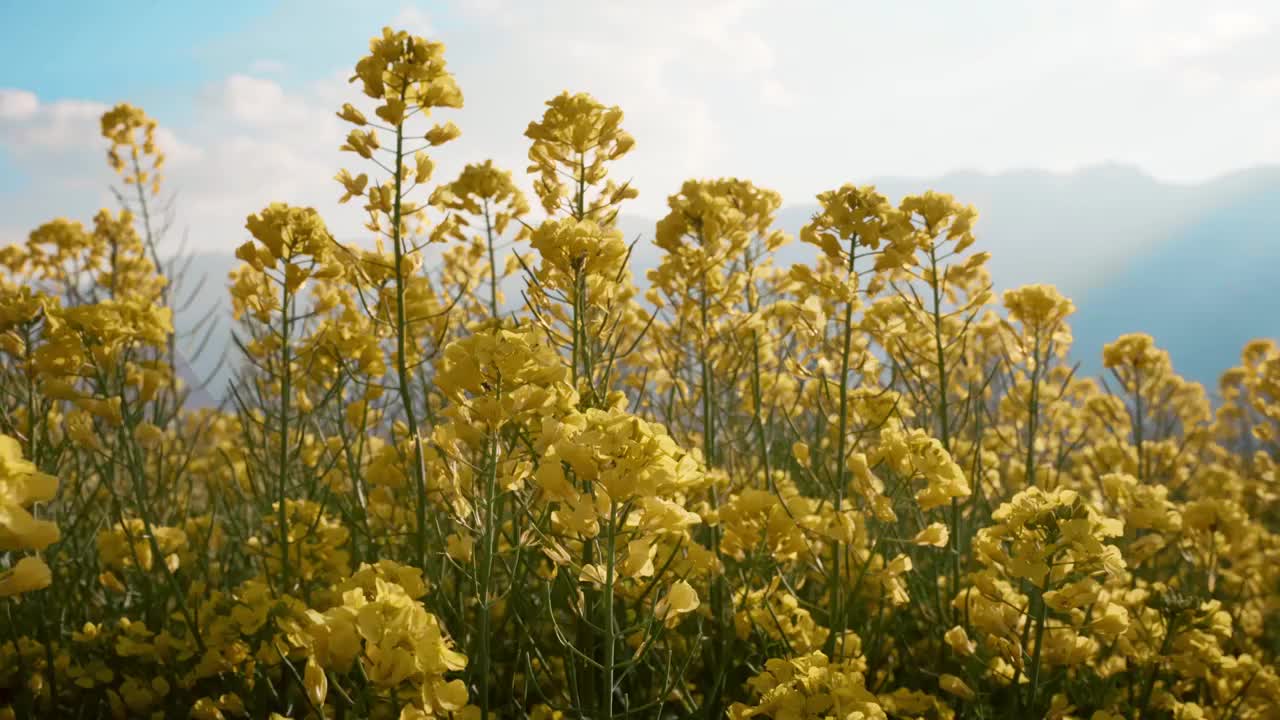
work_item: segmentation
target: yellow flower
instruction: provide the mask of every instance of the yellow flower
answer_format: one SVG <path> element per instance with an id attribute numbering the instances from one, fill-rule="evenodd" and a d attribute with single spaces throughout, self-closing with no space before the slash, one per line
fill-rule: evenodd
<path id="1" fill-rule="evenodd" d="M 533 141 L 529 151 L 529 172 L 540 173 L 534 188 L 549 214 L 565 208 L 577 219 L 593 218 L 611 223 L 617 204 L 638 194 L 629 184 L 617 185 L 611 180 L 600 189 L 597 197 L 589 200 L 583 197 L 569 199 L 571 187 L 564 174 L 585 188 L 596 189 L 607 173 L 606 164 L 624 156 L 634 146 L 634 139 L 619 127 L 624 113 L 617 107 L 606 107 L 587 93 L 572 95 L 566 92 L 546 102 L 547 108 L 541 120 L 529 124 L 524 135 Z M 568 207 L 562 207 L 562 202 L 568 199 Z"/>
<path id="2" fill-rule="evenodd" d="M 1154 375 L 1159 370 L 1166 370 L 1169 365 L 1168 353 L 1156 347 L 1154 339 L 1150 335 L 1143 333 L 1132 333 L 1121 336 L 1103 347 L 1103 365 L 1109 369 L 1118 368 L 1123 366 L 1144 371 L 1149 376 Z"/>
<path id="3" fill-rule="evenodd" d="M 1003 301 L 1011 320 L 1022 323 L 1031 332 L 1040 330 L 1052 333 L 1075 309 L 1073 303 L 1059 293 L 1053 286 L 1039 284 L 1025 286 L 1004 292 Z"/>
<path id="4" fill-rule="evenodd" d="M 137 425 L 134 430 L 134 435 L 135 439 L 141 447 L 152 449 L 159 447 L 165 439 L 165 434 L 163 430 L 154 424 L 147 422 L 142 422 Z"/>
<path id="5" fill-rule="evenodd" d="M 320 258 L 328 256 L 334 249 L 335 243 L 316 210 L 309 208 L 292 207 L 282 203 L 273 203 L 262 211 L 247 218 L 245 226 L 257 241 L 276 259 L 289 259 L 298 253 Z"/>
<path id="6" fill-rule="evenodd" d="M 456 533 L 452 533 L 446 539 L 446 553 L 452 558 L 460 562 L 470 562 L 473 556 L 475 540 L 471 535 L 463 535 Z"/>
<path id="7" fill-rule="evenodd" d="M 936 522 L 931 524 L 917 533 L 912 542 L 917 545 L 937 547 L 945 547 L 949 539 L 949 532 L 946 523 Z"/>
<path id="8" fill-rule="evenodd" d="M 50 569 L 41 558 L 33 556 L 23 556 L 13 567 L 0 573 L 0 596 L 7 597 L 45 588 L 51 584 L 52 576 Z"/>
<path id="9" fill-rule="evenodd" d="M 19 550 L 23 549 L 42 550 L 58 540 L 60 536 L 59 528 L 52 522 L 35 518 L 28 509 L 34 503 L 52 500 L 57 490 L 57 481 L 52 477 L 37 470 L 34 464 L 24 458 L 21 446 L 15 438 L 0 434 L 0 550 Z M 35 566 L 29 566 L 28 572 Z"/>
<path id="10" fill-rule="evenodd" d="M 969 701 L 973 700 L 976 696 L 972 689 L 962 680 L 958 677 L 953 675 L 944 673 L 939 678 L 939 687 L 943 690 L 964 700 Z"/>
<path id="11" fill-rule="evenodd" d="M 817 198 L 822 211 L 801 229 L 800 240 L 819 248 L 827 257 L 843 265 L 847 264 L 850 251 L 856 252 L 864 248 L 877 251 L 888 242 L 876 263 L 876 268 L 888 268 L 900 265 L 911 249 L 907 244 L 910 227 L 903 216 L 872 186 L 860 187 L 848 184 L 838 189 L 821 193 Z"/>
<path id="12" fill-rule="evenodd" d="M 444 144 L 455 139 L 461 135 L 460 129 L 453 122 L 448 122 L 443 125 L 435 125 L 426 133 L 425 138 L 431 146 L 438 146 Z"/>
<path id="13" fill-rule="evenodd" d="M 612 280 L 622 269 L 628 251 L 620 231 L 589 220 L 578 221 L 570 217 L 560 220 L 548 220 L 539 225 L 532 234 L 531 244 L 543 260 L 539 273 L 544 282 L 553 283 L 554 287 L 570 287 L 576 272 Z"/>
<path id="14" fill-rule="evenodd" d="M 896 472 L 906 477 L 921 477 L 927 481 L 927 487 L 916 494 L 916 500 L 922 510 L 928 511 L 947 504 L 953 499 L 967 498 L 972 492 L 962 470 L 938 440 L 930 437 L 920 429 L 905 430 L 900 423 L 891 423 L 881 429 L 880 444 L 874 456 L 873 462 L 886 461 Z"/>
<path id="15" fill-rule="evenodd" d="M 944 639 L 947 644 L 957 655 L 964 656 L 972 655 L 976 650 L 976 645 L 968 636 L 965 630 L 962 626 L 954 626 L 944 634 Z"/>
<path id="16" fill-rule="evenodd" d="M 669 587 L 665 596 L 655 604 L 654 611 L 655 616 L 661 620 L 671 621 L 680 615 L 690 612 L 698 608 L 700 603 L 696 590 L 687 582 L 683 580 L 678 580 Z"/>
<path id="17" fill-rule="evenodd" d="M 355 125 L 360 126 L 366 125 L 367 121 L 365 117 L 362 113 L 349 103 L 343 103 L 342 110 L 337 113 L 337 116 Z"/>
<path id="18" fill-rule="evenodd" d="M 644 578 L 652 576 L 655 572 L 654 561 L 657 549 L 651 538 L 642 538 L 628 542 L 627 556 L 619 569 L 623 576 L 634 578 Z"/>
<path id="19" fill-rule="evenodd" d="M 164 155 L 158 152 L 155 141 L 157 126 L 156 121 L 148 117 L 141 109 L 122 102 L 102 115 L 100 120 L 102 136 L 111 142 L 108 154 L 110 166 L 123 176 L 125 184 L 150 185 L 152 193 L 158 193 L 160 180 L 158 171 L 164 162 Z M 149 160 L 150 170 L 145 169 L 142 164 L 143 157 Z M 129 163 L 122 156 L 122 151 L 128 152 Z"/>
<path id="20" fill-rule="evenodd" d="M 453 77 L 446 68 L 443 44 L 384 27 L 380 37 L 370 40 L 370 53 L 357 63 L 351 81 L 361 81 L 366 96 L 383 101 L 376 111 L 379 117 L 394 125 L 401 123 L 408 107 L 425 111 L 438 107 L 458 108 L 462 106 L 462 96 Z M 352 122 L 361 117 L 344 109 L 340 115 Z"/>
<path id="21" fill-rule="evenodd" d="M 318 708 L 323 706 L 328 693 L 328 680 L 326 672 L 318 663 L 314 655 L 307 658 L 304 674 L 304 685 L 308 698 L 313 706 Z"/>
<path id="22" fill-rule="evenodd" d="M 344 169 L 339 172 L 335 179 L 344 187 L 344 194 L 338 202 L 345 203 L 353 197 L 363 197 L 369 179 L 366 173 L 362 173 L 353 178 L 348 171 Z"/>
<path id="23" fill-rule="evenodd" d="M 1095 633 L 1108 638 L 1115 637 L 1125 632 L 1129 628 L 1130 619 L 1127 610 L 1122 605 L 1115 603 L 1108 603 L 1102 614 L 1090 627 Z"/>

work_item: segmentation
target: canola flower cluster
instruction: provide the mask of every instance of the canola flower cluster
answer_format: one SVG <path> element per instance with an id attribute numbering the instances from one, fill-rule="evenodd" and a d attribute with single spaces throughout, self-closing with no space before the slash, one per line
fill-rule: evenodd
<path id="1" fill-rule="evenodd" d="M 363 203 L 369 243 L 338 243 L 316 209 L 273 203 L 248 216 L 230 287 L 238 372 L 222 408 L 193 410 L 175 369 L 174 263 L 158 252 L 164 233 L 152 223 L 162 190 L 155 121 L 123 104 L 101 119 L 124 208 L 83 223 L 57 218 L 0 254 L 0 718 L 532 718 L 622 718 L 1232 720 L 1280 718 L 1280 344 L 1257 339 L 1221 379 L 1217 408 L 1146 334 L 1125 335 L 1104 348 L 1104 377 L 1082 378 L 1070 363 L 1072 302 L 1044 284 L 993 294 L 972 208 L 934 191 L 891 202 L 873 188 L 848 185 L 818 195 L 820 209 L 800 233 L 813 259 L 782 268 L 774 253 L 793 239 L 773 227 L 782 197 L 741 178 L 686 181 L 653 232 L 660 259 L 641 293 L 616 216 L 638 190 L 609 173 L 636 146 L 619 110 L 582 93 L 555 96 L 525 133 L 540 219 L 511 174 L 485 160 L 434 186 L 431 149 L 460 138 L 458 126 L 432 118 L 464 103 L 439 43 L 387 28 L 354 67 L 362 95 L 336 112 L 351 128 L 343 146 L 360 166 L 337 172 L 341 202 Z"/>

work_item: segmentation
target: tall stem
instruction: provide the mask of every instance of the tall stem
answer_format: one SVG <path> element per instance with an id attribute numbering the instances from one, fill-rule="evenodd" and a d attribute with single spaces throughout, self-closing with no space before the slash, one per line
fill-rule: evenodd
<path id="1" fill-rule="evenodd" d="M 753 406 L 753 423 L 756 428 L 761 464 L 765 477 L 765 488 L 773 490 L 773 482 L 770 451 L 762 407 L 763 403 L 760 334 L 758 330 L 752 329 L 752 365 L 751 386 Z M 754 277 L 754 266 L 748 253 L 748 260 L 747 311 L 754 316 L 760 309 Z"/>
<path id="2" fill-rule="evenodd" d="M 1028 409 L 1029 415 L 1027 437 L 1025 479 L 1027 487 L 1033 487 L 1036 483 L 1035 454 L 1035 439 L 1037 431 L 1039 408 L 1039 393 L 1038 393 L 1040 361 L 1040 334 L 1038 328 L 1035 332 Z"/>
<path id="3" fill-rule="evenodd" d="M 282 278 L 281 302 L 282 312 L 282 352 L 280 414 L 279 425 L 279 463 L 277 482 L 277 508 L 280 543 L 282 555 L 282 586 L 285 593 L 289 592 L 290 588 L 291 573 L 289 551 L 289 534 L 287 508 L 287 496 L 290 446 L 289 437 L 289 416 L 292 376 L 291 367 L 292 363 L 291 338 L 292 326 L 290 312 L 291 296 L 286 278 Z"/>
<path id="4" fill-rule="evenodd" d="M 846 482 L 848 418 L 849 372 L 852 345 L 854 301 L 852 297 L 846 304 L 842 324 L 842 342 L 839 385 L 839 415 L 837 423 L 837 449 L 833 504 L 837 519 L 843 510 L 843 498 Z M 841 567 L 843 548 L 838 539 L 831 543 L 831 569 L 828 584 L 831 602 L 829 613 L 830 636 L 827 641 L 829 654 L 834 651 L 838 642 L 843 647 L 843 636 L 845 617 L 843 598 L 843 581 Z M 857 242 L 856 236 L 850 239 L 848 267 L 848 282 L 852 283 L 856 276 L 855 266 Z"/>
<path id="5" fill-rule="evenodd" d="M 613 702 L 615 659 L 614 615 L 613 611 L 616 538 L 617 502 L 611 498 L 607 536 L 606 576 L 603 592 L 602 628 L 604 635 L 604 656 L 603 660 L 604 682 L 602 701 L 602 717 L 607 720 L 613 716 Z"/>
<path id="6" fill-rule="evenodd" d="M 135 189 L 144 228 L 146 245 L 158 274 L 164 275 L 164 269 L 159 256 L 155 237 L 151 221 L 150 210 L 141 182 L 134 182 Z M 173 399 L 175 406 L 178 401 L 176 396 L 177 386 L 176 361 L 176 331 L 170 331 L 166 338 L 166 347 L 168 354 L 168 363 L 171 369 L 169 380 L 170 390 L 176 395 Z M 171 307 L 171 285 L 167 281 L 161 289 L 161 304 L 166 307 Z M 135 180 L 140 179 L 141 173 L 141 165 L 136 146 L 132 151 L 132 161 Z M 114 255 L 115 249 L 113 245 L 112 296 L 115 294 L 116 273 L 114 266 Z"/>
<path id="7" fill-rule="evenodd" d="M 1138 720 L 1146 716 L 1154 686 L 1160 665 L 1160 659 L 1168 653 L 1175 633 L 1176 623 L 1176 616 L 1170 616 L 1166 623 L 1166 634 L 1162 641 L 1160 649 L 1154 661 L 1144 684 L 1141 698 L 1138 704 L 1138 708 L 1134 717 Z"/>
<path id="8" fill-rule="evenodd" d="M 490 599 L 496 539 L 494 503 L 497 483 L 498 449 L 498 433 L 493 429 L 487 444 L 486 471 L 483 502 L 483 531 L 478 586 L 480 605 L 479 649 L 478 656 L 481 719 L 488 720 L 490 711 L 491 635 L 491 604 Z"/>
<path id="9" fill-rule="evenodd" d="M 402 185 L 404 154 L 404 130 L 403 123 L 396 125 L 392 231 L 395 286 L 396 336 L 396 366 L 398 390 L 414 452 L 413 467 L 416 495 L 416 517 L 415 550 L 417 566 L 426 569 L 426 506 L 427 502 L 424 458 L 420 433 L 412 395 L 411 382 L 412 376 L 407 365 L 406 352 L 408 331 L 405 307 L 405 285 L 404 270 L 406 254 L 402 234 Z M 407 80 L 401 89 L 402 93 L 407 90 Z"/>
<path id="10" fill-rule="evenodd" d="M 1137 455 L 1137 478 L 1141 484 L 1145 479 L 1146 471 L 1144 460 L 1144 413 L 1142 393 L 1142 378 L 1141 367 L 1135 364 L 1134 371 L 1135 414 L 1134 421 L 1134 439 Z"/>
<path id="11" fill-rule="evenodd" d="M 498 271 L 496 261 L 495 247 L 489 202 L 486 197 L 483 204 L 486 229 L 487 250 L 490 268 L 490 307 L 491 315 L 494 320 L 498 320 Z"/>
<path id="12" fill-rule="evenodd" d="M 1035 712 L 1041 668 L 1041 658 L 1047 613 L 1047 605 L 1044 599 L 1044 594 L 1049 590 L 1052 579 L 1052 570 L 1045 573 L 1047 574 L 1037 599 L 1038 611 L 1035 630 L 1034 645 L 1031 661 L 1030 686 L 1030 698 L 1027 708 L 1030 712 Z M 1052 558 L 1049 566 L 1052 567 Z"/>
<path id="13" fill-rule="evenodd" d="M 950 454 L 951 431 L 948 402 L 948 375 L 942 329 L 942 280 L 939 275 L 936 245 L 931 241 L 929 248 L 932 300 L 932 314 L 938 382 L 938 417 L 940 425 L 940 441 L 944 449 Z M 950 510 L 950 531 L 949 546 L 951 578 L 951 593 L 958 592 L 960 581 L 960 511 L 958 498 L 952 498 Z"/>
<path id="14" fill-rule="evenodd" d="M 707 467 L 717 466 L 719 461 L 716 433 L 716 409 L 711 350 L 710 305 L 709 284 L 704 271 L 699 292 L 700 327 L 702 335 L 699 345 L 700 387 L 703 427 L 703 450 Z M 713 642 L 714 651 L 711 665 L 713 673 L 704 703 L 708 718 L 723 716 L 720 698 L 727 658 L 728 648 L 724 630 L 727 625 L 727 593 L 723 576 L 718 573 L 711 583 L 710 605 L 716 619 Z M 709 528 L 711 550 L 721 560 L 721 533 L 718 524 Z M 709 491 L 712 510 L 718 510 L 720 500 L 714 484 Z M 697 237 L 700 244 L 706 243 L 700 229 Z"/>

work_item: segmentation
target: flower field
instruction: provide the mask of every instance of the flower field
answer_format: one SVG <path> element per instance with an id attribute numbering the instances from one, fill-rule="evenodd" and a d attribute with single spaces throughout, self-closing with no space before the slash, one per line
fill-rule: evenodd
<path id="1" fill-rule="evenodd" d="M 687 180 L 652 233 L 660 262 L 641 280 L 616 218 L 638 191 L 610 169 L 636 147 L 620 109 L 568 91 L 550 100 L 525 131 L 534 198 L 491 161 L 467 166 L 454 180 L 435 178 L 432 148 L 465 140 L 447 116 L 464 103 L 441 44 L 387 29 L 353 67 L 351 101 L 335 111 L 349 126 L 334 196 L 364 207 L 368 243 L 338 243 L 316 209 L 269 203 L 248 217 L 229 286 L 239 370 L 221 409 L 192 409 L 178 373 L 171 263 L 158 245 L 163 156 L 153 119 L 123 103 L 101 117 L 122 205 L 84 222 L 56 218 L 0 256 L 0 718 L 618 718 L 1242 720 L 1280 717 L 1280 343 L 1251 341 L 1214 393 L 1181 378 L 1153 337 L 1126 334 L 1105 347 L 1101 377 L 1083 377 L 1070 356 L 1072 302 L 1045 284 L 993 293 L 975 208 L 929 190 L 893 203 L 870 187 L 847 185 L 819 194 L 820 210 L 794 239 L 773 228 L 782 197 L 741 178 Z M 783 267 L 774 252 L 792 241 L 809 245 L 811 260 Z"/>

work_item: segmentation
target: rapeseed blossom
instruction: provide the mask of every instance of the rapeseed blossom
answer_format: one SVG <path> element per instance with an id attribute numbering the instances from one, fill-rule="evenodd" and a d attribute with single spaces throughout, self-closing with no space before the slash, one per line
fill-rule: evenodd
<path id="1" fill-rule="evenodd" d="M 247 219 L 227 286 L 236 333 L 225 405 L 191 409 L 176 370 L 173 270 L 154 224 L 166 134 L 141 109 L 121 103 L 102 115 L 101 132 L 125 208 L 42 223 L 0 258 L 0 717 L 383 718 L 967 718 L 1272 718 L 1280 704 L 1280 352 L 1274 339 L 1249 342 L 1219 384 L 1216 408 L 1150 335 L 1123 335 L 1102 350 L 1103 377 L 1082 377 L 1072 362 L 1071 300 L 1038 283 L 994 295 L 975 207 L 932 190 L 891 200 L 874 188 L 845 184 L 817 195 L 818 210 L 798 233 L 811 254 L 794 261 L 777 252 L 792 240 L 776 227 L 783 196 L 744 178 L 689 179 L 673 189 L 653 230 L 647 293 L 632 282 L 638 244 L 622 235 L 616 218 L 638 191 L 616 172 L 636 145 L 619 108 L 570 90 L 553 97 L 525 129 L 534 208 L 519 177 L 489 161 L 469 163 L 450 181 L 437 181 L 435 149 L 467 137 L 445 114 L 463 105 L 441 43 L 388 28 L 372 40 L 350 77 L 363 96 L 340 103 L 341 147 L 365 165 L 335 172 L 340 202 L 360 205 L 368 237 L 339 243 L 318 210 L 268 201 Z"/>

